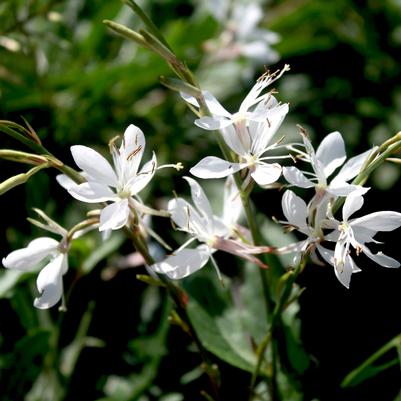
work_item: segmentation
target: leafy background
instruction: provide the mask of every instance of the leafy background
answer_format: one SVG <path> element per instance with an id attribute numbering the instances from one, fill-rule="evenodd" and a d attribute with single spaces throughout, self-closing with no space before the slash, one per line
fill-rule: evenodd
<path id="1" fill-rule="evenodd" d="M 146 400 L 176 401 L 202 399 L 198 393 L 209 384 L 199 368 L 200 359 L 189 339 L 180 327 L 167 320 L 171 306 L 164 292 L 135 279 L 142 269 L 117 269 L 119 257 L 133 251 L 129 243 L 117 234 L 105 244 L 94 234 L 74 243 L 70 260 L 71 268 L 65 279 L 65 288 L 70 288 L 67 313 L 35 311 L 32 306 L 35 274 L 15 275 L 0 271 L 0 400 L 101 400 L 105 401 Z M 48 149 L 62 159 L 73 165 L 68 146 L 84 144 L 107 152 L 107 142 L 131 123 L 140 126 L 146 134 L 148 150 L 155 149 L 161 163 L 180 161 L 188 168 L 204 155 L 218 152 L 212 137 L 200 132 L 193 124 L 193 117 L 176 95 L 158 84 L 158 76 L 171 75 L 166 65 L 156 56 L 109 32 L 102 23 L 102 19 L 112 19 L 136 29 L 141 25 L 129 8 L 116 1 L 3 0 L 0 6 L 0 118 L 21 122 L 22 116 L 33 126 Z M 296 138 L 296 123 L 306 127 L 316 143 L 329 132 L 339 130 L 345 137 L 348 154 L 355 154 L 394 135 L 401 128 L 401 5 L 397 0 L 367 1 L 281 0 L 263 4 L 264 16 L 261 26 L 278 33 L 282 39 L 273 47 L 280 54 L 280 62 L 270 66 L 273 70 L 288 62 L 292 70 L 277 84 L 280 100 L 290 103 L 290 112 L 280 132 L 288 138 Z M 344 289 L 336 280 L 331 269 L 309 265 L 298 281 L 306 289 L 300 299 L 302 345 L 313 358 L 299 385 L 305 400 L 366 400 L 374 390 L 384 400 L 394 400 L 400 390 L 400 372 L 396 365 L 354 387 L 343 389 L 340 384 L 345 375 L 401 331 L 399 312 L 400 271 L 381 268 L 363 260 L 363 273 L 354 276 L 350 290 Z M 235 109 L 255 78 L 263 72 L 263 66 L 242 58 L 208 65 L 204 42 L 217 37 L 223 28 L 202 1 L 159 0 L 141 3 L 182 59 L 194 69 L 204 86 L 219 95 L 229 109 Z M 1 197 L 2 222 L 1 239 L 3 256 L 42 233 L 24 219 L 32 214 L 32 207 L 39 207 L 65 226 L 75 224 L 87 208 L 69 198 L 53 179 L 55 174 L 40 172 L 27 183 Z M 370 180 L 371 189 L 365 211 L 400 210 L 398 194 L 400 167 L 386 163 Z M 223 399 L 246 399 L 250 373 L 232 367 L 230 360 L 212 357 L 219 367 Z M 144 197 L 155 206 L 163 205 L 175 189 L 177 193 L 188 193 L 180 174 L 162 171 Z M 279 203 L 281 193 L 258 191 L 254 195 L 254 201 L 261 215 L 281 217 Z M 223 332 L 237 326 L 224 297 L 218 289 L 216 302 L 227 312 L 221 325 Z M 245 282 L 256 287 L 241 289 L 250 311 L 257 300 L 257 280 L 250 278 Z M 242 274 L 233 259 L 219 259 L 224 274 L 234 279 Z M 186 280 L 185 285 L 193 296 L 195 315 L 202 300 L 195 292 L 203 275 Z M 23 166 L 1 161 L 0 176 L 2 180 L 23 171 Z M 385 251 L 399 259 L 399 235 L 386 235 Z M 218 207 L 219 185 L 213 183 L 206 186 Z M 11 138 L 2 136 L 2 148 L 20 148 Z M 161 232 L 170 227 L 168 222 L 156 220 L 153 225 Z M 252 313 L 256 333 L 262 319 Z M 240 345 L 231 338 L 227 343 L 238 347 L 233 354 L 237 358 Z M 203 324 L 214 316 L 204 316 L 198 323 Z M 282 234 L 277 230 L 272 233 L 280 242 Z M 396 354 L 387 356 L 389 362 Z"/>

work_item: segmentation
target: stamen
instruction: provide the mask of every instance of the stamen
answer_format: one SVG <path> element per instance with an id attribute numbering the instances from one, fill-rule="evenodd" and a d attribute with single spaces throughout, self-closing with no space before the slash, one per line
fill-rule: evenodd
<path id="1" fill-rule="evenodd" d="M 129 160 L 136 156 L 142 149 L 142 146 L 139 146 L 127 156 L 127 160 Z"/>

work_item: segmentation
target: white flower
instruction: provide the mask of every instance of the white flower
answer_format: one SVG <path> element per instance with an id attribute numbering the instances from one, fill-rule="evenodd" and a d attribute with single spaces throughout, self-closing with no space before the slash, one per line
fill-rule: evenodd
<path id="1" fill-rule="evenodd" d="M 323 191 L 329 194 L 333 197 L 346 196 L 355 191 L 362 194 L 369 190 L 358 185 L 352 185 L 347 182 L 358 175 L 364 163 L 373 150 L 369 150 L 361 154 L 350 159 L 343 165 L 346 159 L 345 145 L 342 137 L 340 133 L 336 131 L 327 135 L 323 140 L 315 152 L 307 136 L 303 134 L 304 143 L 307 154 L 295 149 L 301 155 L 303 160 L 307 161 L 312 165 L 313 173 L 303 172 L 293 166 L 283 168 L 283 175 L 290 184 L 304 188 L 309 188 L 314 187 L 319 191 Z M 334 178 L 328 184 L 328 179 L 341 164 L 343 166 Z M 310 180 L 306 175 L 312 176 Z"/>
<path id="2" fill-rule="evenodd" d="M 349 285 L 352 273 L 360 270 L 356 265 L 354 260 L 350 254 L 352 246 L 356 251 L 356 255 L 363 253 L 369 258 L 381 266 L 392 268 L 396 268 L 400 266 L 399 262 L 381 252 L 374 254 L 370 250 L 365 244 L 367 243 L 376 242 L 373 238 L 378 231 L 391 231 L 396 229 L 401 226 L 401 213 L 390 211 L 375 212 L 355 219 L 348 219 L 363 206 L 363 196 L 355 193 L 346 197 L 342 212 L 343 222 L 332 219 L 325 223 L 327 228 L 335 228 L 336 230 L 326 236 L 326 240 L 332 241 L 336 241 L 335 250 L 329 256 L 328 262 L 332 264 L 335 268 L 336 276 L 345 287 L 349 288 Z"/>
<path id="3" fill-rule="evenodd" d="M 258 29 L 257 26 L 263 17 L 263 13 L 259 4 L 253 2 L 248 4 L 239 4 L 233 9 L 232 18 L 230 22 L 230 29 L 236 33 L 236 38 L 234 46 L 237 48 L 238 53 L 248 58 L 256 60 L 263 63 L 274 63 L 278 61 L 279 57 L 278 53 L 269 46 L 272 44 L 276 44 L 279 40 L 279 35 L 266 29 Z"/>
<path id="4" fill-rule="evenodd" d="M 63 289 L 62 276 L 68 271 L 68 261 L 67 254 L 69 245 L 66 240 L 67 231 L 56 223 L 48 218 L 44 213 L 37 210 L 41 217 L 44 217 L 49 224 L 45 226 L 40 223 L 41 227 L 45 228 L 49 231 L 54 232 L 62 236 L 61 242 L 49 237 L 40 237 L 30 242 L 27 247 L 12 252 L 2 260 L 3 266 L 7 268 L 14 269 L 25 272 L 36 270 L 37 264 L 49 257 L 50 259 L 49 263 L 44 266 L 40 272 L 37 279 L 37 287 L 41 295 L 34 300 L 34 306 L 40 309 L 47 309 L 53 306 L 60 301 L 63 293 Z"/>
<path id="5" fill-rule="evenodd" d="M 145 138 L 143 132 L 137 127 L 131 124 L 125 131 L 122 143 L 119 149 L 113 144 L 111 148 L 114 165 L 114 169 L 104 157 L 94 150 L 88 147 L 80 145 L 72 146 L 71 151 L 75 162 L 82 170 L 87 182 L 76 186 L 62 176 L 58 178 L 60 184 L 65 187 L 73 197 L 83 202 L 94 203 L 109 201 L 113 202 L 101 210 L 99 231 L 115 230 L 123 227 L 127 223 L 130 213 L 130 208 L 136 208 L 140 210 L 144 208 L 136 196 L 151 180 L 157 168 L 157 163 L 155 154 L 139 171 L 139 167 L 145 147 Z"/>
<path id="6" fill-rule="evenodd" d="M 203 267 L 208 261 L 214 251 L 212 246 L 216 236 L 228 237 L 230 230 L 218 217 L 214 216 L 209 202 L 205 194 L 202 189 L 196 181 L 188 177 L 184 177 L 190 186 L 192 199 L 195 207 L 182 198 L 172 199 L 168 205 L 168 209 L 171 213 L 171 217 L 173 221 L 177 226 L 179 230 L 187 232 L 192 236 L 191 240 L 173 254 L 161 262 L 152 265 L 153 270 L 157 272 L 167 274 L 170 278 L 175 279 L 183 278 L 195 272 Z M 187 249 L 184 247 L 195 239 L 203 243 L 194 249 Z"/>
<path id="7" fill-rule="evenodd" d="M 236 198 L 225 198 L 231 199 L 236 210 L 233 214 L 225 212 L 225 220 L 214 215 L 208 199 L 199 184 L 193 179 L 188 177 L 184 177 L 189 184 L 191 189 L 191 195 L 194 206 L 181 198 L 174 199 L 169 202 L 168 207 L 173 221 L 179 230 L 189 233 L 192 238 L 166 259 L 151 266 L 155 272 L 165 274 L 172 279 L 181 279 L 199 270 L 210 260 L 211 260 L 219 275 L 217 266 L 213 259 L 212 255 L 217 249 L 221 249 L 256 263 L 262 267 L 266 266 L 251 254 L 257 253 L 266 252 L 266 247 L 255 247 L 244 244 L 239 241 L 228 239 L 232 234 L 233 217 L 238 215 Z M 191 249 L 185 248 L 196 239 L 203 244 Z M 226 207 L 232 206 L 228 201 Z"/>
<path id="8" fill-rule="evenodd" d="M 293 192 L 291 190 L 287 190 L 282 197 L 282 209 L 287 221 L 280 221 L 293 229 L 295 229 L 308 237 L 304 240 L 300 241 L 278 249 L 277 252 L 281 254 L 295 253 L 291 264 L 295 266 L 300 263 L 301 258 L 307 251 L 311 253 L 311 257 L 317 264 L 321 264 L 316 255 L 315 251 L 318 250 L 323 257 L 327 250 L 319 244 L 325 239 L 321 227 L 321 221 L 318 220 L 318 216 L 316 214 L 313 222 L 311 222 L 309 217 L 310 213 L 309 209 L 304 201 Z"/>
<path id="9" fill-rule="evenodd" d="M 217 39 L 209 40 L 205 43 L 205 50 L 212 54 L 210 61 L 215 62 L 234 59 L 241 55 L 246 57 L 249 60 L 253 60 L 259 63 L 271 64 L 277 62 L 279 55 L 270 45 L 275 44 L 279 41 L 279 35 L 265 29 L 259 29 L 257 26 L 263 17 L 263 13 L 260 5 L 253 2 L 248 4 L 230 4 L 220 5 L 213 1 L 213 4 L 209 5 L 210 12 L 224 25 L 224 30 Z M 228 8 L 232 9 L 230 15 L 227 15 Z"/>
<path id="10" fill-rule="evenodd" d="M 211 156 L 206 157 L 190 170 L 192 174 L 199 178 L 219 178 L 226 177 L 245 168 L 249 170 L 250 177 L 261 186 L 267 185 L 275 182 L 281 176 L 281 166 L 277 163 L 268 163 L 267 161 L 278 157 L 263 155 L 268 151 L 277 148 L 278 143 L 270 143 L 288 111 L 288 104 L 280 104 L 271 93 L 261 95 L 262 91 L 275 80 L 279 78 L 286 69 L 285 67 L 280 74 L 265 74 L 254 86 L 241 104 L 238 113 L 231 114 L 223 108 L 217 100 L 208 92 L 204 93 L 205 101 L 212 115 L 202 117 L 194 122 L 200 127 L 209 130 L 220 129 L 226 143 L 238 157 L 238 163 Z M 198 107 L 197 101 L 193 97 L 182 95 L 188 102 Z"/>

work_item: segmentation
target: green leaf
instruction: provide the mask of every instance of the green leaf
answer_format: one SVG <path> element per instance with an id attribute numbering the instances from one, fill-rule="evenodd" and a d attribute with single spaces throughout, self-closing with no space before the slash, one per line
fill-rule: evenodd
<path id="1" fill-rule="evenodd" d="M 2 270 L 0 274 L 0 299 L 9 297 L 14 287 L 19 281 L 22 275 L 24 275 L 24 272 L 19 271 L 15 270 L 11 270 L 7 269 L 8 270 Z"/>
<path id="2" fill-rule="evenodd" d="M 392 366 L 399 365 L 400 363 L 398 352 L 399 347 L 401 342 L 401 334 L 396 336 L 368 358 L 359 366 L 348 374 L 344 379 L 340 386 L 345 387 L 350 387 L 355 386 L 380 373 L 392 367 Z M 397 351 L 397 357 L 380 364 L 376 362 L 391 351 L 393 352 L 394 350 Z"/>
<path id="3" fill-rule="evenodd" d="M 257 359 L 253 345 L 261 341 L 268 331 L 268 327 L 265 318 L 266 314 L 262 290 L 257 269 L 253 266 L 247 266 L 244 271 L 244 280 L 240 282 L 231 281 L 228 287 L 222 288 L 215 277 L 210 276 L 210 272 L 205 269 L 188 279 L 184 283 L 189 295 L 189 300 L 187 311 L 191 321 L 204 347 L 209 351 L 227 363 L 252 373 L 256 367 Z M 262 318 L 254 318 L 258 315 Z"/>

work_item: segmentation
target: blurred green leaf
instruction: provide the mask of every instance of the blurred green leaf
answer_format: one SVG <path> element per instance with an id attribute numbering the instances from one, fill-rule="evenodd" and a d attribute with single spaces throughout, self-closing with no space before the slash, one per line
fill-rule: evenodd
<path id="1" fill-rule="evenodd" d="M 82 270 L 84 274 L 88 274 L 98 263 L 118 250 L 126 239 L 121 233 L 117 232 L 112 234 L 110 238 L 104 241 L 99 239 L 101 242 L 91 249 L 89 254 L 83 261 L 82 266 Z M 78 238 L 75 242 L 80 240 Z"/>

